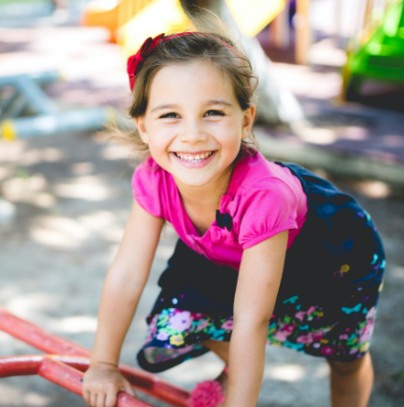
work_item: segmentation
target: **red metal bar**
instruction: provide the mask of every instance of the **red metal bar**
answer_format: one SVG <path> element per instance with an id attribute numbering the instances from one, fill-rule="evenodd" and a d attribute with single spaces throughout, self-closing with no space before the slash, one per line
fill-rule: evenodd
<path id="1" fill-rule="evenodd" d="M 0 309 L 0 329 L 14 337 L 32 346 L 37 349 L 48 353 L 66 355 L 85 356 L 90 357 L 90 351 L 74 343 L 50 334 L 35 325 L 20 318 L 14 315 L 1 306 Z"/>
<path id="2" fill-rule="evenodd" d="M 0 377 L 6 377 L 20 375 L 33 375 L 37 374 L 45 379 L 82 397 L 82 381 L 83 373 L 70 365 L 78 366 L 81 369 L 86 369 L 88 366 L 88 358 L 83 358 L 65 357 L 57 355 L 23 355 L 25 356 L 0 357 Z M 118 394 L 117 407 L 151 407 L 150 405 L 126 393 L 122 392 Z"/>
<path id="3" fill-rule="evenodd" d="M 20 356 L 0 357 L 0 378 L 13 376 L 28 375 L 35 375 L 38 373 L 38 369 L 39 363 L 41 363 L 43 359 L 43 356 L 35 355 L 28 355 L 30 356 L 23 355 L 25 356 Z"/>
<path id="4" fill-rule="evenodd" d="M 0 357 L 0 378 L 4 377 L 26 375 L 37 375 L 39 366 L 43 361 L 46 358 L 54 360 L 72 367 L 81 372 L 87 370 L 89 363 L 89 359 L 85 357 L 65 355 L 20 355 L 16 356 L 4 356 Z"/>
<path id="5" fill-rule="evenodd" d="M 80 370 L 85 371 L 88 366 L 89 350 L 67 340 L 48 333 L 35 325 L 16 316 L 0 306 L 0 329 L 14 337 L 46 353 L 62 355 L 68 356 L 81 356 L 87 359 L 86 363 L 81 362 L 81 366 L 75 366 Z M 152 396 L 177 407 L 185 407 L 189 396 L 188 392 L 163 380 L 152 374 L 124 365 L 119 366 L 121 371 L 134 387 Z M 35 361 L 27 359 L 26 363 L 31 365 L 31 369 L 34 369 Z"/>

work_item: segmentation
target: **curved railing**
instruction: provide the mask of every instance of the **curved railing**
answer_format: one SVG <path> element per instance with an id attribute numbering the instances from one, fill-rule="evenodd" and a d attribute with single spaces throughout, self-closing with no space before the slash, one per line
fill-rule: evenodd
<path id="1" fill-rule="evenodd" d="M 0 357 L 0 377 L 31 375 L 37 375 L 78 395 L 82 395 L 82 380 L 83 372 L 88 368 L 90 351 L 74 343 L 46 332 L 37 326 L 14 315 L 0 306 L 0 330 L 5 332 L 37 349 L 47 353 L 43 355 L 29 355 Z M 165 402 L 175 407 L 185 407 L 189 396 L 188 392 L 161 379 L 156 376 L 128 366 L 120 365 L 119 368 L 122 373 L 136 389 L 157 399 Z M 122 391 L 118 396 L 118 407 L 151 407 L 150 405 Z"/>

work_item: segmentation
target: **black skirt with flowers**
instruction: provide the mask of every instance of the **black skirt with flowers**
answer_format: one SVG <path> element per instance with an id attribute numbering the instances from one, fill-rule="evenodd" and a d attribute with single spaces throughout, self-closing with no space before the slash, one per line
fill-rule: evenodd
<path id="1" fill-rule="evenodd" d="M 339 361 L 350 361 L 361 357 L 368 351 L 375 321 L 376 309 L 381 289 L 385 264 L 384 250 L 378 233 L 370 217 L 354 198 L 337 189 L 334 185 L 311 172 L 295 164 L 277 163 L 286 167 L 299 178 L 307 196 L 308 210 L 306 221 L 301 231 L 287 252 L 282 280 L 273 314 L 268 324 L 268 343 Z M 188 359 L 208 352 L 202 343 L 207 340 L 230 341 L 233 325 L 233 303 L 238 275 L 237 270 L 212 263 L 186 246 L 182 241 L 178 241 L 176 248 L 159 280 L 161 291 L 147 320 L 149 328 L 146 342 L 138 354 L 138 361 L 141 367 L 152 372 L 163 371 Z"/>

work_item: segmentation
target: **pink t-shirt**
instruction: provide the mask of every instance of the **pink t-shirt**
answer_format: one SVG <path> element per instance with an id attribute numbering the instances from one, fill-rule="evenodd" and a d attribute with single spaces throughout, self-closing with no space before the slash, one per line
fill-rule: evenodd
<path id="1" fill-rule="evenodd" d="M 220 213 L 230 215 L 232 219 L 231 230 L 219 226 L 215 220 L 203 236 L 199 234 L 185 211 L 180 195 L 172 175 L 159 167 L 151 157 L 136 168 L 132 179 L 133 195 L 136 200 L 146 211 L 155 216 L 163 218 L 170 222 L 184 243 L 213 262 L 239 269 L 243 250 L 253 246 L 283 231 L 289 230 L 288 248 L 303 226 L 307 210 L 306 196 L 298 179 L 286 168 L 265 159 L 261 154 L 244 155 L 235 165 L 227 192 L 222 196 L 219 207 Z"/>

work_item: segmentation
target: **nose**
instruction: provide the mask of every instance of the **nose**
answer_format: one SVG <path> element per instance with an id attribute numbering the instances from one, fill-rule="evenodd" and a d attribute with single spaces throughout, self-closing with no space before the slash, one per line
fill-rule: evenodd
<path id="1" fill-rule="evenodd" d="M 184 124 L 183 128 L 181 129 L 181 133 L 180 137 L 181 141 L 190 143 L 194 143 L 207 140 L 207 134 L 202 123 L 198 120 L 187 120 Z"/>

